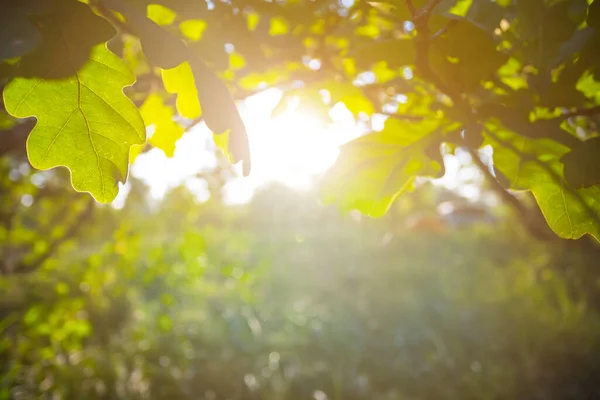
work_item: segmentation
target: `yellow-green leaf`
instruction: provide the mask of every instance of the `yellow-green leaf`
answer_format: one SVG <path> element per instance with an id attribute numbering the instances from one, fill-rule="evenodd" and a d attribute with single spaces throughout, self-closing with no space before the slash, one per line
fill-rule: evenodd
<path id="1" fill-rule="evenodd" d="M 600 186 L 593 186 L 585 188 L 576 188 L 564 179 L 564 166 L 560 160 L 568 151 L 567 147 L 548 139 L 531 139 L 519 136 L 509 130 L 491 128 L 486 134 L 486 141 L 494 148 L 494 167 L 502 173 L 510 182 L 511 188 L 531 191 L 535 198 L 549 226 L 560 236 L 567 239 L 577 239 L 588 233 L 600 241 Z"/>
<path id="2" fill-rule="evenodd" d="M 149 140 L 152 145 L 160 149 L 169 157 L 173 157 L 176 141 L 180 139 L 184 132 L 183 128 L 173 120 L 173 110 L 164 104 L 163 99 L 157 94 L 151 94 L 146 99 L 144 103 L 140 108 L 140 112 L 147 127 L 148 126 L 154 126 L 154 131 Z"/>
<path id="3" fill-rule="evenodd" d="M 162 77 L 165 88 L 169 93 L 177 94 L 176 106 L 179 113 L 182 117 L 192 119 L 201 116 L 201 107 L 198 99 L 198 95 L 193 74 L 188 62 L 185 62 L 174 68 L 162 70 Z"/>
<path id="4" fill-rule="evenodd" d="M 270 21 L 269 35 L 272 36 L 285 35 L 288 31 L 289 29 L 288 24 L 286 20 L 280 17 L 273 17 Z"/>
<path id="5" fill-rule="evenodd" d="M 183 36 L 192 41 L 197 41 L 201 39 L 203 33 L 207 26 L 207 23 L 203 20 L 197 19 L 192 20 L 187 20 L 180 23 L 180 30 Z"/>
<path id="6" fill-rule="evenodd" d="M 430 144 L 430 140 L 439 126 L 438 121 L 424 121 L 418 124 L 388 119 L 382 131 L 368 134 L 343 146 L 339 158 L 326 177 L 322 192 L 322 199 L 325 204 L 338 203 L 344 211 L 356 209 L 367 215 L 378 217 L 384 215 L 398 195 L 410 188 L 415 177 L 436 174 L 440 169 L 439 163 L 429 158 L 424 151 Z"/>
<path id="7" fill-rule="evenodd" d="M 110 203 L 118 193 L 118 182 L 124 182 L 127 176 L 130 146 L 145 142 L 144 123 L 136 107 L 122 92 L 123 87 L 132 84 L 135 79 L 122 60 L 113 54 L 103 44 L 94 47 L 87 63 L 72 77 L 56 80 L 52 80 L 36 77 L 32 78 L 16 77 L 5 87 L 3 95 L 7 111 L 17 118 L 37 117 L 37 123 L 27 140 L 27 150 L 30 162 L 36 168 L 44 170 L 60 166 L 70 168 L 73 187 L 77 190 L 91 193 L 98 202 Z"/>
<path id="8" fill-rule="evenodd" d="M 149 4 L 147 8 L 147 14 L 148 18 L 155 22 L 157 24 L 162 26 L 165 25 L 169 25 L 173 23 L 176 17 L 176 13 L 172 10 L 168 8 L 158 4 Z"/>

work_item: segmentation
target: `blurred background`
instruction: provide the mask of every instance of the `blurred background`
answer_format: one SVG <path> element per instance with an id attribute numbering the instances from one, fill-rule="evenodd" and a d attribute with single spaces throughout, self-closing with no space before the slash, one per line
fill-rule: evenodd
<path id="1" fill-rule="evenodd" d="M 276 171 L 240 184 L 235 171 L 205 143 L 202 127 L 183 136 L 173 159 L 163 159 L 151 152 L 138 156 L 128 184 L 113 205 L 99 206 L 87 195 L 73 192 L 64 169 L 39 172 L 30 169 L 22 146 L 1 149 L 0 166 L 0 399 L 391 399 L 600 399 L 600 307 L 598 246 L 590 241 L 537 240 L 493 193 L 465 153 L 446 157 L 446 176 L 438 181 L 420 181 L 415 191 L 402 196 L 384 218 L 374 219 L 320 205 L 318 198 L 319 173 L 335 160 L 336 140 L 348 140 L 333 133 L 331 152 L 298 173 L 299 160 L 312 158 L 313 145 L 283 147 L 278 157 L 256 158 L 259 171 Z M 178 178 L 165 182 L 159 173 L 175 166 L 184 171 L 164 173 Z M 282 121 L 278 129 L 283 132 L 294 124 Z M 253 152 L 261 151 L 260 142 L 254 141 Z"/>

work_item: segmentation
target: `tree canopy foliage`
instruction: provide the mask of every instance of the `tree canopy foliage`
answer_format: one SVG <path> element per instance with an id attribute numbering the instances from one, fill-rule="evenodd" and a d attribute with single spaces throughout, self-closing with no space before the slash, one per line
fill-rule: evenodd
<path id="1" fill-rule="evenodd" d="M 154 145 L 169 155 L 184 131 L 201 120 L 216 134 L 215 139 L 234 163 L 242 162 L 245 175 L 251 171 L 248 137 L 234 102 L 271 86 L 285 91 L 281 104 L 297 98 L 301 106 L 326 117 L 328 109 L 341 101 L 364 125 L 376 114 L 388 116 L 383 130 L 371 132 L 345 145 L 323 184 L 322 201 L 381 217 L 399 195 L 411 189 L 417 176 L 439 176 L 443 171 L 442 155 L 459 146 L 467 148 L 498 187 L 532 192 L 548 224 L 560 237 L 576 239 L 588 234 L 600 240 L 600 158 L 598 132 L 600 108 L 600 58 L 597 54 L 600 38 L 600 0 L 480 0 L 290 1 L 80 0 L 7 0 L 0 17 L 3 96 L 6 113 L 0 116 L 3 128 L 13 130 L 29 123 L 28 116 L 37 119 L 27 139 L 27 155 L 34 168 L 69 167 L 74 189 L 89 192 L 100 202 L 111 202 L 128 175 L 129 163 L 140 152 Z M 479 163 L 478 149 L 490 145 L 494 151 L 492 164 Z M 525 220 L 532 211 L 510 199 Z M 146 141 L 147 126 L 155 126 L 154 134 Z"/>

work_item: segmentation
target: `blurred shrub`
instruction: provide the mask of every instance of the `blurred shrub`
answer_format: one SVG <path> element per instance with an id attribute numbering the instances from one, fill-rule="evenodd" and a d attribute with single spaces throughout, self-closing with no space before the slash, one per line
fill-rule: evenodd
<path id="1" fill-rule="evenodd" d="M 569 278 L 565 271 L 589 271 L 595 259 L 569 245 L 536 243 L 506 219 L 439 231 L 413 230 L 404 223 L 416 208 L 402 203 L 382 221 L 340 215 L 333 209 L 320 207 L 311 195 L 299 195 L 276 186 L 244 207 L 226 207 L 215 201 L 197 205 L 184 189 L 175 190 L 155 212 L 130 200 L 123 210 L 96 209 L 93 223 L 33 274 L 2 278 L 0 309 L 0 399 L 335 399 L 600 399 L 600 318 L 588 292 L 596 292 L 597 285 Z M 422 205 L 428 201 L 415 197 L 412 201 Z"/>

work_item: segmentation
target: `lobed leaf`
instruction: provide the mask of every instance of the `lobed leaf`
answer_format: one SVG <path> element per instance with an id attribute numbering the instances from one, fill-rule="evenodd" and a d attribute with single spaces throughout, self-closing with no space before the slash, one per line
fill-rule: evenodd
<path id="1" fill-rule="evenodd" d="M 568 148 L 548 139 L 530 139 L 519 136 L 507 130 L 496 129 L 486 133 L 487 143 L 492 145 L 494 152 L 494 167 L 500 171 L 510 182 L 511 188 L 530 190 L 534 196 L 549 226 L 560 236 L 567 239 L 578 239 L 587 233 L 600 240 L 600 186 L 593 186 L 588 188 L 576 189 L 563 178 L 563 165 L 559 159 L 567 152 Z"/>
<path id="2" fill-rule="evenodd" d="M 36 117 L 37 122 L 27 141 L 27 150 L 30 162 L 36 168 L 43 170 L 61 166 L 67 167 L 71 172 L 73 187 L 78 191 L 90 192 L 98 202 L 110 203 L 118 193 L 118 182 L 124 182 L 127 176 L 130 146 L 145 142 L 144 124 L 136 107 L 122 92 L 123 87 L 132 84 L 135 79 L 122 60 L 107 50 L 106 45 L 99 45 L 93 48 L 87 62 L 71 77 L 54 81 L 41 77 L 16 77 L 5 88 L 3 94 L 7 112 L 18 118 Z"/>
<path id="3" fill-rule="evenodd" d="M 398 195 L 410 188 L 416 176 L 434 175 L 440 171 L 440 164 L 426 156 L 426 150 L 432 142 L 439 127 L 439 121 L 424 121 L 418 124 L 405 123 L 394 119 L 388 119 L 382 131 L 368 134 L 344 145 L 337 161 L 327 174 L 322 191 L 322 199 L 325 204 L 338 203 L 344 211 L 356 209 L 370 216 L 379 217 L 384 215 Z"/>

